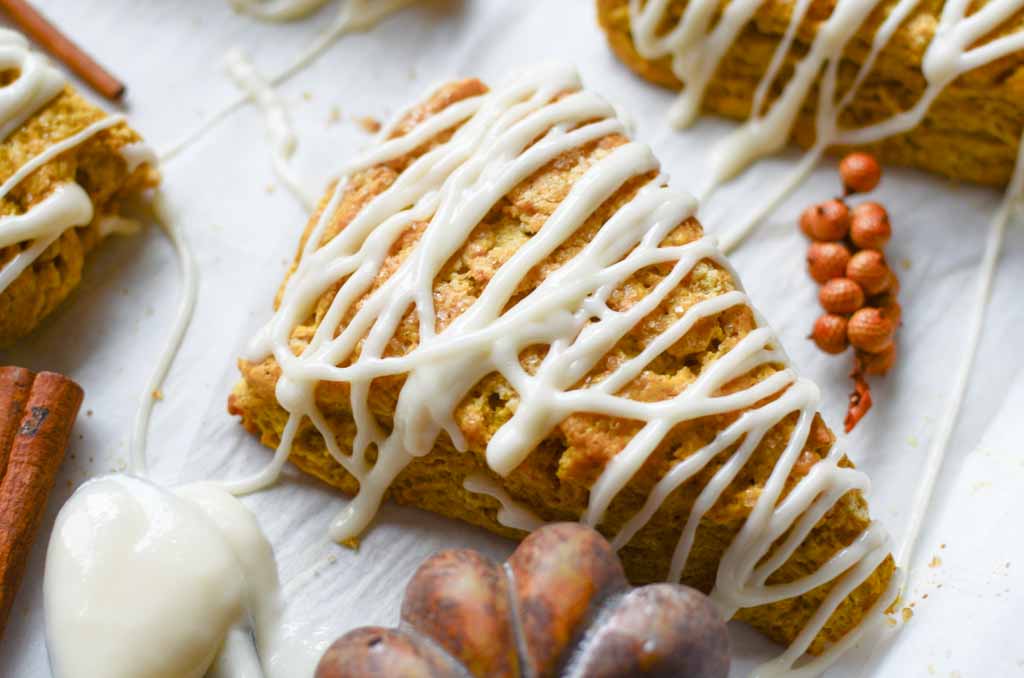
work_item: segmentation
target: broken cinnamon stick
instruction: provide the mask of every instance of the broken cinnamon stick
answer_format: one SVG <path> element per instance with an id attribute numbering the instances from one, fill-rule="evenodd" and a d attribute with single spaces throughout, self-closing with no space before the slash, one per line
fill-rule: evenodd
<path id="1" fill-rule="evenodd" d="M 47 499 L 54 485 L 83 396 L 82 388 L 73 381 L 59 374 L 48 372 L 35 374 L 23 368 L 3 367 L 0 371 L 0 637 L 2 637 L 11 608 L 26 567 L 31 548 L 45 511 Z"/>
<path id="2" fill-rule="evenodd" d="M 123 95 L 125 88 L 124 84 L 112 75 L 83 50 L 73 42 L 43 16 L 27 0 L 0 0 L 0 6 L 10 17 L 17 26 L 44 49 L 58 59 L 97 92 L 109 100 L 117 100 Z"/>

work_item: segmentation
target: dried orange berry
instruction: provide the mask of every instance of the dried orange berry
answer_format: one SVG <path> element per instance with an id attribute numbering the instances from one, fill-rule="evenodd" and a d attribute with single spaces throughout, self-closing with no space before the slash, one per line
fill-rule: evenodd
<path id="1" fill-rule="evenodd" d="M 830 279 L 846 275 L 847 266 L 851 258 L 850 250 L 843 244 L 838 242 L 814 242 L 809 246 L 807 256 L 808 272 L 813 279 L 821 285 Z"/>
<path id="2" fill-rule="evenodd" d="M 877 160 L 873 155 L 862 152 L 854 152 L 844 157 L 841 161 L 839 167 L 840 178 L 847 193 L 865 193 L 874 189 L 878 184 L 881 178 L 882 170 Z"/>
<path id="3" fill-rule="evenodd" d="M 852 315 L 848 323 L 847 331 L 850 342 L 854 347 L 868 353 L 878 353 L 888 348 L 891 343 L 895 329 L 895 325 L 890 318 L 879 309 L 874 307 L 867 307 L 858 310 Z"/>
<path id="4" fill-rule="evenodd" d="M 886 287 L 886 292 L 894 296 L 895 297 L 898 293 L 900 289 L 900 283 L 898 277 L 894 271 L 890 271 L 890 279 Z"/>
<path id="5" fill-rule="evenodd" d="M 810 337 L 821 350 L 830 354 L 837 354 L 843 352 L 849 346 L 847 331 L 848 322 L 846 317 L 835 314 L 824 314 L 816 320 Z"/>
<path id="6" fill-rule="evenodd" d="M 863 249 L 875 249 L 882 250 L 891 238 L 891 227 L 888 215 L 884 207 L 875 202 L 868 202 L 856 206 L 853 210 L 850 219 L 850 237 L 856 246 Z"/>
<path id="7" fill-rule="evenodd" d="M 800 224 L 801 230 L 812 239 L 825 242 L 842 240 L 848 234 L 850 225 L 850 212 L 845 203 L 837 199 L 833 199 L 808 207 L 801 215 Z"/>
<path id="8" fill-rule="evenodd" d="M 823 308 L 830 313 L 845 314 L 852 313 L 863 306 L 865 299 L 863 291 L 857 283 L 847 278 L 834 278 L 826 282 L 819 291 L 819 300 Z"/>
<path id="9" fill-rule="evenodd" d="M 902 318 L 902 307 L 895 298 L 884 294 L 880 299 L 878 306 L 883 314 L 892 322 L 896 328 L 900 325 Z"/>
<path id="10" fill-rule="evenodd" d="M 878 294 L 884 291 L 889 285 L 891 273 L 883 255 L 880 251 L 872 249 L 866 249 L 858 252 L 850 258 L 846 267 L 846 276 L 858 283 L 868 295 Z"/>
<path id="11" fill-rule="evenodd" d="M 858 361 L 863 372 L 869 375 L 884 375 L 894 366 L 896 354 L 896 346 L 895 342 L 890 342 L 889 346 L 877 353 L 858 353 Z"/>

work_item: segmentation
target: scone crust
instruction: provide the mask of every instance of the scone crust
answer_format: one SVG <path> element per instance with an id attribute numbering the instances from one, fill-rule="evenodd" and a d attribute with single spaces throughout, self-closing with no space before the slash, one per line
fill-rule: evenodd
<path id="1" fill-rule="evenodd" d="M 1024 50 L 963 74 L 938 96 L 919 125 L 912 130 L 864 147 L 888 164 L 916 167 L 955 179 L 1001 187 L 1007 184 L 1012 174 L 1024 125 Z M 921 68 L 924 53 L 936 30 L 943 5 L 942 0 L 922 0 L 880 53 L 874 67 L 851 106 L 840 118 L 842 128 L 858 128 L 883 120 L 912 107 L 927 86 Z M 794 0 L 769 0 L 761 4 L 755 16 L 724 57 L 708 87 L 703 102 L 704 110 L 742 121 L 750 115 L 753 94 L 787 28 L 794 4 Z M 674 90 L 682 87 L 667 59 L 647 60 L 637 52 L 630 33 L 629 0 L 596 0 L 598 19 L 615 54 L 641 77 Z M 838 92 L 844 92 L 867 57 L 875 31 L 898 1 L 883 0 L 856 33 L 843 55 Z M 813 0 L 782 70 L 784 79 L 775 83 L 769 99 L 777 96 L 796 63 L 805 54 L 818 29 L 831 13 L 835 0 Z M 808 95 L 792 131 L 791 140 L 805 148 L 814 144 L 814 123 L 818 97 L 816 88 Z M 1024 30 L 1024 10 L 1011 17 L 994 35 L 1003 35 Z M 687 0 L 672 0 L 670 15 L 680 17 Z M 842 146 L 833 150 L 841 153 L 852 149 Z"/>
<path id="2" fill-rule="evenodd" d="M 141 137 L 126 124 L 120 123 L 99 133 L 49 162 L 30 175 L 0 201 L 0 215 L 21 214 L 48 196 L 56 186 L 74 180 L 88 193 L 94 207 L 94 219 L 90 224 L 67 230 L 0 294 L 0 346 L 4 346 L 29 333 L 66 298 L 80 282 L 86 256 L 105 235 L 99 226 L 101 218 L 118 214 L 123 198 L 156 185 L 160 181 L 156 169 L 146 162 L 131 172 L 120 151 L 126 145 L 141 141 Z M 0 144 L 0 181 L 6 180 L 23 164 L 55 143 L 106 117 L 106 113 L 88 102 L 68 85 L 64 90 Z M 0 249 L 0 266 L 6 264 L 30 244 L 20 243 Z"/>
<path id="3" fill-rule="evenodd" d="M 509 477 L 501 478 L 488 469 L 484 456 L 488 440 L 512 414 L 518 395 L 500 375 L 490 374 L 473 387 L 453 413 L 470 449 L 460 454 L 443 434 L 432 452 L 411 462 L 392 484 L 388 496 L 399 503 L 414 505 L 518 539 L 524 535 L 497 522 L 497 501 L 463 489 L 463 480 L 472 473 L 485 473 L 547 521 L 580 519 L 596 476 L 636 432 L 636 422 L 585 414 L 570 415 Z M 587 168 L 626 139 L 615 134 L 565 154 L 519 185 L 494 208 L 435 280 L 434 296 L 439 330 L 464 310 L 503 262 L 540 227 Z M 721 555 L 742 525 L 792 431 L 796 417 L 789 417 L 769 433 L 738 479 L 703 520 L 683 580 L 705 591 L 711 590 Z M 654 401 L 671 397 L 757 325 L 748 307 L 738 307 L 702 321 L 623 391 L 636 399 Z M 646 527 L 620 552 L 631 580 L 638 584 L 665 579 L 678 533 L 700 489 L 721 463 L 715 463 L 670 497 Z M 640 507 L 654 483 L 671 467 L 701 447 L 738 415 L 734 413 L 686 423 L 673 432 L 612 504 L 599 530 L 614 534 Z M 737 288 L 731 274 L 710 260 L 701 261 L 670 298 L 611 351 L 587 379 L 594 379 L 657 333 L 695 302 Z M 229 408 L 267 446 L 277 446 L 288 416 L 274 396 L 280 369 L 273 357 L 259 362 L 239 361 L 242 378 L 229 398 Z M 854 491 L 842 499 L 771 582 L 787 581 L 808 573 L 855 539 L 870 522 L 864 499 Z M 831 587 L 827 584 L 798 598 L 741 611 L 738 615 L 780 642 L 790 642 Z M 353 175 L 328 228 L 328 239 L 340 232 L 372 197 L 384 191 L 422 148 L 407 157 Z M 330 456 L 320 435 L 307 421 L 302 424 L 290 457 L 297 467 L 350 494 L 357 492 L 359 483 Z M 816 653 L 851 629 L 885 590 L 894 568 L 890 558 L 840 606 L 811 649 Z M 524 281 L 523 295 L 580 248 L 620 205 L 653 176 L 628 183 L 592 216 L 580 232 Z M 346 384 L 321 382 L 316 390 L 317 403 L 342 449 L 351 449 L 355 433 Z M 486 90 L 478 80 L 465 80 L 444 87 L 406 117 L 395 131 L 399 135 L 453 102 Z M 371 384 L 369 404 L 382 426 L 389 427 L 402 377 L 379 378 Z M 610 305 L 632 306 L 664 273 L 652 266 L 633 277 L 610 297 Z M 805 449 L 802 471 L 827 454 L 835 439 L 818 416 Z M 395 245 L 373 288 L 381 284 L 415 243 L 423 225 L 416 225 Z M 297 353 L 311 337 L 334 293 L 323 296 L 313 315 L 292 332 L 292 347 Z M 399 326 L 386 354 L 401 355 L 417 345 L 417 327 L 410 317 Z M 668 237 L 679 245 L 701 237 L 700 224 L 689 218 Z M 745 376 L 726 388 L 743 388 L 782 368 L 771 364 Z M 520 357 L 527 369 L 540 357 L 527 351 Z M 319 218 L 319 209 L 303 236 L 299 252 Z"/>

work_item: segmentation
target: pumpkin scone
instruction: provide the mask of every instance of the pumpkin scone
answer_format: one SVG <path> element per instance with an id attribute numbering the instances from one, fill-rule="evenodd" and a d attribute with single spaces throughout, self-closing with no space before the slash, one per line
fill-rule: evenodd
<path id="1" fill-rule="evenodd" d="M 444 85 L 381 131 L 380 143 L 354 162 L 323 199 L 303 236 L 271 321 L 255 340 L 228 408 L 277 455 L 263 474 L 237 483 L 239 490 L 270 484 L 286 460 L 354 497 L 330 530 L 336 541 L 352 541 L 366 528 L 384 497 L 466 521 L 514 539 L 547 522 L 579 521 L 599 529 L 619 552 L 631 582 L 679 581 L 709 593 L 726 616 L 745 620 L 789 648 L 783 661 L 792 664 L 807 651 L 829 661 L 890 603 L 894 566 L 887 534 L 868 514 L 865 477 L 833 446 L 834 437 L 817 412 L 818 388 L 796 375 L 775 336 L 754 310 L 728 262 L 694 217 L 694 199 L 669 187 L 649 147 L 630 140 L 610 104 L 582 87 L 573 68 L 550 66 L 524 72 L 493 90 L 473 78 Z"/>
<path id="2" fill-rule="evenodd" d="M 685 124 L 699 109 L 742 120 L 759 118 L 764 136 L 758 143 L 772 145 L 789 139 L 807 148 L 819 141 L 844 152 L 854 147 L 870 149 L 886 163 L 917 167 L 956 179 L 998 186 L 1006 186 L 1012 174 L 1024 125 L 1024 4 L 1018 0 L 988 0 L 971 4 L 964 0 L 832 0 L 743 2 L 739 0 L 596 0 L 598 19 L 615 54 L 638 75 L 662 86 L 684 90 L 674 115 L 676 123 Z"/>
<path id="3" fill-rule="evenodd" d="M 24 37 L 12 31 L 0 28 L 0 44 L 19 66 L 0 72 L 0 165 L 0 278 L 0 347 L 8 344 L 30 332 L 65 299 L 80 282 L 87 253 L 109 234 L 126 229 L 130 224 L 119 215 L 124 200 L 158 184 L 155 155 L 119 115 L 109 115 L 85 100 L 43 56 L 29 49 Z"/>

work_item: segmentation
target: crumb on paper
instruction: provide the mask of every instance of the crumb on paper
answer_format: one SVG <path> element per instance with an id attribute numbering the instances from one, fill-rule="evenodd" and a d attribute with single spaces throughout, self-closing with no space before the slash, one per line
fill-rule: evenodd
<path id="1" fill-rule="evenodd" d="M 91 417 L 92 415 L 93 417 L 93 411 L 92 409 L 88 409 L 86 412 L 86 415 Z"/>
<path id="2" fill-rule="evenodd" d="M 303 92 L 302 96 L 305 101 L 311 101 L 313 98 L 313 94 L 312 92 L 307 90 Z"/>
<path id="3" fill-rule="evenodd" d="M 274 193 L 276 189 L 276 188 L 275 184 L 271 183 L 266 186 L 264 190 L 265 190 L 265 193 L 269 195 Z"/>
<path id="4" fill-rule="evenodd" d="M 336 124 L 341 121 L 342 117 L 340 107 L 335 105 L 330 108 L 328 115 L 328 125 L 332 125 Z"/>
<path id="5" fill-rule="evenodd" d="M 886 615 L 886 623 L 890 626 L 895 627 L 898 623 L 898 622 L 894 617 Z"/>
<path id="6" fill-rule="evenodd" d="M 904 607 L 901 612 L 902 619 L 904 623 L 908 623 L 913 616 L 913 610 L 909 607 Z"/>
<path id="7" fill-rule="evenodd" d="M 162 401 L 164 398 L 163 390 L 157 389 L 152 392 L 152 396 L 153 400 Z"/>
<path id="8" fill-rule="evenodd" d="M 913 448 L 917 448 L 919 445 L 919 440 L 917 436 L 912 435 L 907 439 L 907 443 Z"/>
<path id="9" fill-rule="evenodd" d="M 903 258 L 900 263 L 901 267 L 905 270 L 909 270 L 911 267 L 911 262 L 909 258 Z"/>
<path id="10" fill-rule="evenodd" d="M 937 555 L 933 557 L 931 561 L 930 561 L 928 566 L 931 568 L 937 568 L 942 564 L 942 560 Z"/>
<path id="11" fill-rule="evenodd" d="M 355 119 L 355 121 L 363 131 L 372 134 L 379 132 L 382 126 L 380 122 L 377 119 L 370 116 L 363 116 Z"/>

